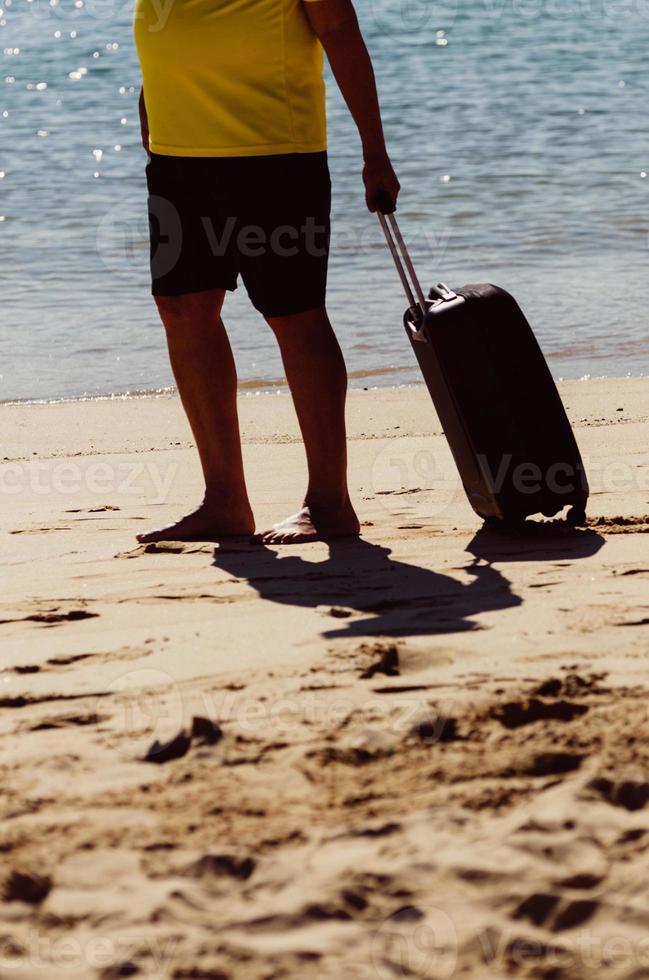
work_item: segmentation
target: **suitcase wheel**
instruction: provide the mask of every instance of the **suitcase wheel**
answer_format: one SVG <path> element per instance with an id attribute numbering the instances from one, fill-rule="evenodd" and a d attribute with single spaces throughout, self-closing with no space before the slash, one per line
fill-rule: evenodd
<path id="1" fill-rule="evenodd" d="M 568 524 L 574 527 L 584 526 L 587 522 L 586 512 L 583 506 L 575 505 L 569 509 L 566 519 Z"/>

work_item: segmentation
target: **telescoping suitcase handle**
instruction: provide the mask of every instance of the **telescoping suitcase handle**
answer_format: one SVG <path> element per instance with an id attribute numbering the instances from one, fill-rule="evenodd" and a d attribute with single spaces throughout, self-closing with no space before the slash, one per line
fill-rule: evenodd
<path id="1" fill-rule="evenodd" d="M 403 286 L 415 324 L 420 326 L 429 306 L 420 284 L 406 245 L 399 228 L 394 212 L 394 204 L 385 192 L 380 192 L 376 200 L 378 208 L 377 215 Z M 458 295 L 442 282 L 430 289 L 430 299 L 434 296 L 443 301 L 456 299 Z M 412 333 L 421 339 L 425 339 L 418 328 Z"/>

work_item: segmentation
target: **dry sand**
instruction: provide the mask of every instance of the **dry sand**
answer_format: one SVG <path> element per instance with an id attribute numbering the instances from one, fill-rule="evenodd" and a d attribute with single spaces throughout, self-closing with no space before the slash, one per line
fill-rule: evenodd
<path id="1" fill-rule="evenodd" d="M 2 407 L 3 641 L 1 685 L 0 978 L 235 978 L 567 977 L 639 978 L 649 976 L 649 515 L 649 389 L 646 379 L 562 384 L 562 391 L 591 475 L 590 527 L 573 532 L 558 522 L 502 537 L 483 532 L 460 492 L 438 422 L 422 389 L 351 392 L 349 409 L 351 484 L 363 524 L 363 541 L 265 549 L 242 544 L 137 546 L 133 534 L 172 518 L 198 500 L 199 472 L 179 403 L 173 398 Z M 288 396 L 265 395 L 240 399 L 250 491 L 261 526 L 296 509 L 304 481 L 303 456 Z M 143 761 L 156 739 L 165 747 L 152 761 Z"/>

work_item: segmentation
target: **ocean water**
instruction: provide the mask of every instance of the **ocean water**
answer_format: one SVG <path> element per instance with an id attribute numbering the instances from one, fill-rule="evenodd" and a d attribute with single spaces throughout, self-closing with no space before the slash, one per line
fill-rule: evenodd
<path id="1" fill-rule="evenodd" d="M 629 0 L 358 0 L 357 9 L 376 68 L 390 152 L 403 187 L 398 216 L 424 283 L 493 281 L 513 291 L 530 318 L 556 377 L 649 374 L 649 61 L 649 2 Z M 131 34 L 132 0 L 0 0 L 0 400 L 89 396 L 158 389 L 172 384 L 161 328 L 149 294 L 143 151 L 139 142 L 137 107 L 139 72 Z M 334 84 L 328 77 L 329 140 L 334 199 L 329 305 L 355 384 L 365 386 L 415 382 L 419 377 L 400 327 L 404 301 L 375 217 L 364 210 L 358 137 Z M 227 300 L 225 309 L 242 383 L 253 389 L 277 383 L 283 374 L 272 336 L 241 288 Z"/>

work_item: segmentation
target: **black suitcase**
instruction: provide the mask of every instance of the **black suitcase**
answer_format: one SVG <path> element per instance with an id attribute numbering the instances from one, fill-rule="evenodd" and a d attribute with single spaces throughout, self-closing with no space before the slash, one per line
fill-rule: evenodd
<path id="1" fill-rule="evenodd" d="M 405 329 L 437 411 L 471 506 L 486 521 L 516 523 L 537 512 L 551 518 L 570 505 L 566 520 L 575 526 L 585 523 L 589 489 L 583 462 L 557 388 L 535 337 L 521 309 L 509 292 L 489 284 L 469 285 L 453 291 L 442 283 L 432 288 L 428 297 L 424 296 L 393 213 L 377 212 L 409 302 L 404 318 Z"/>

